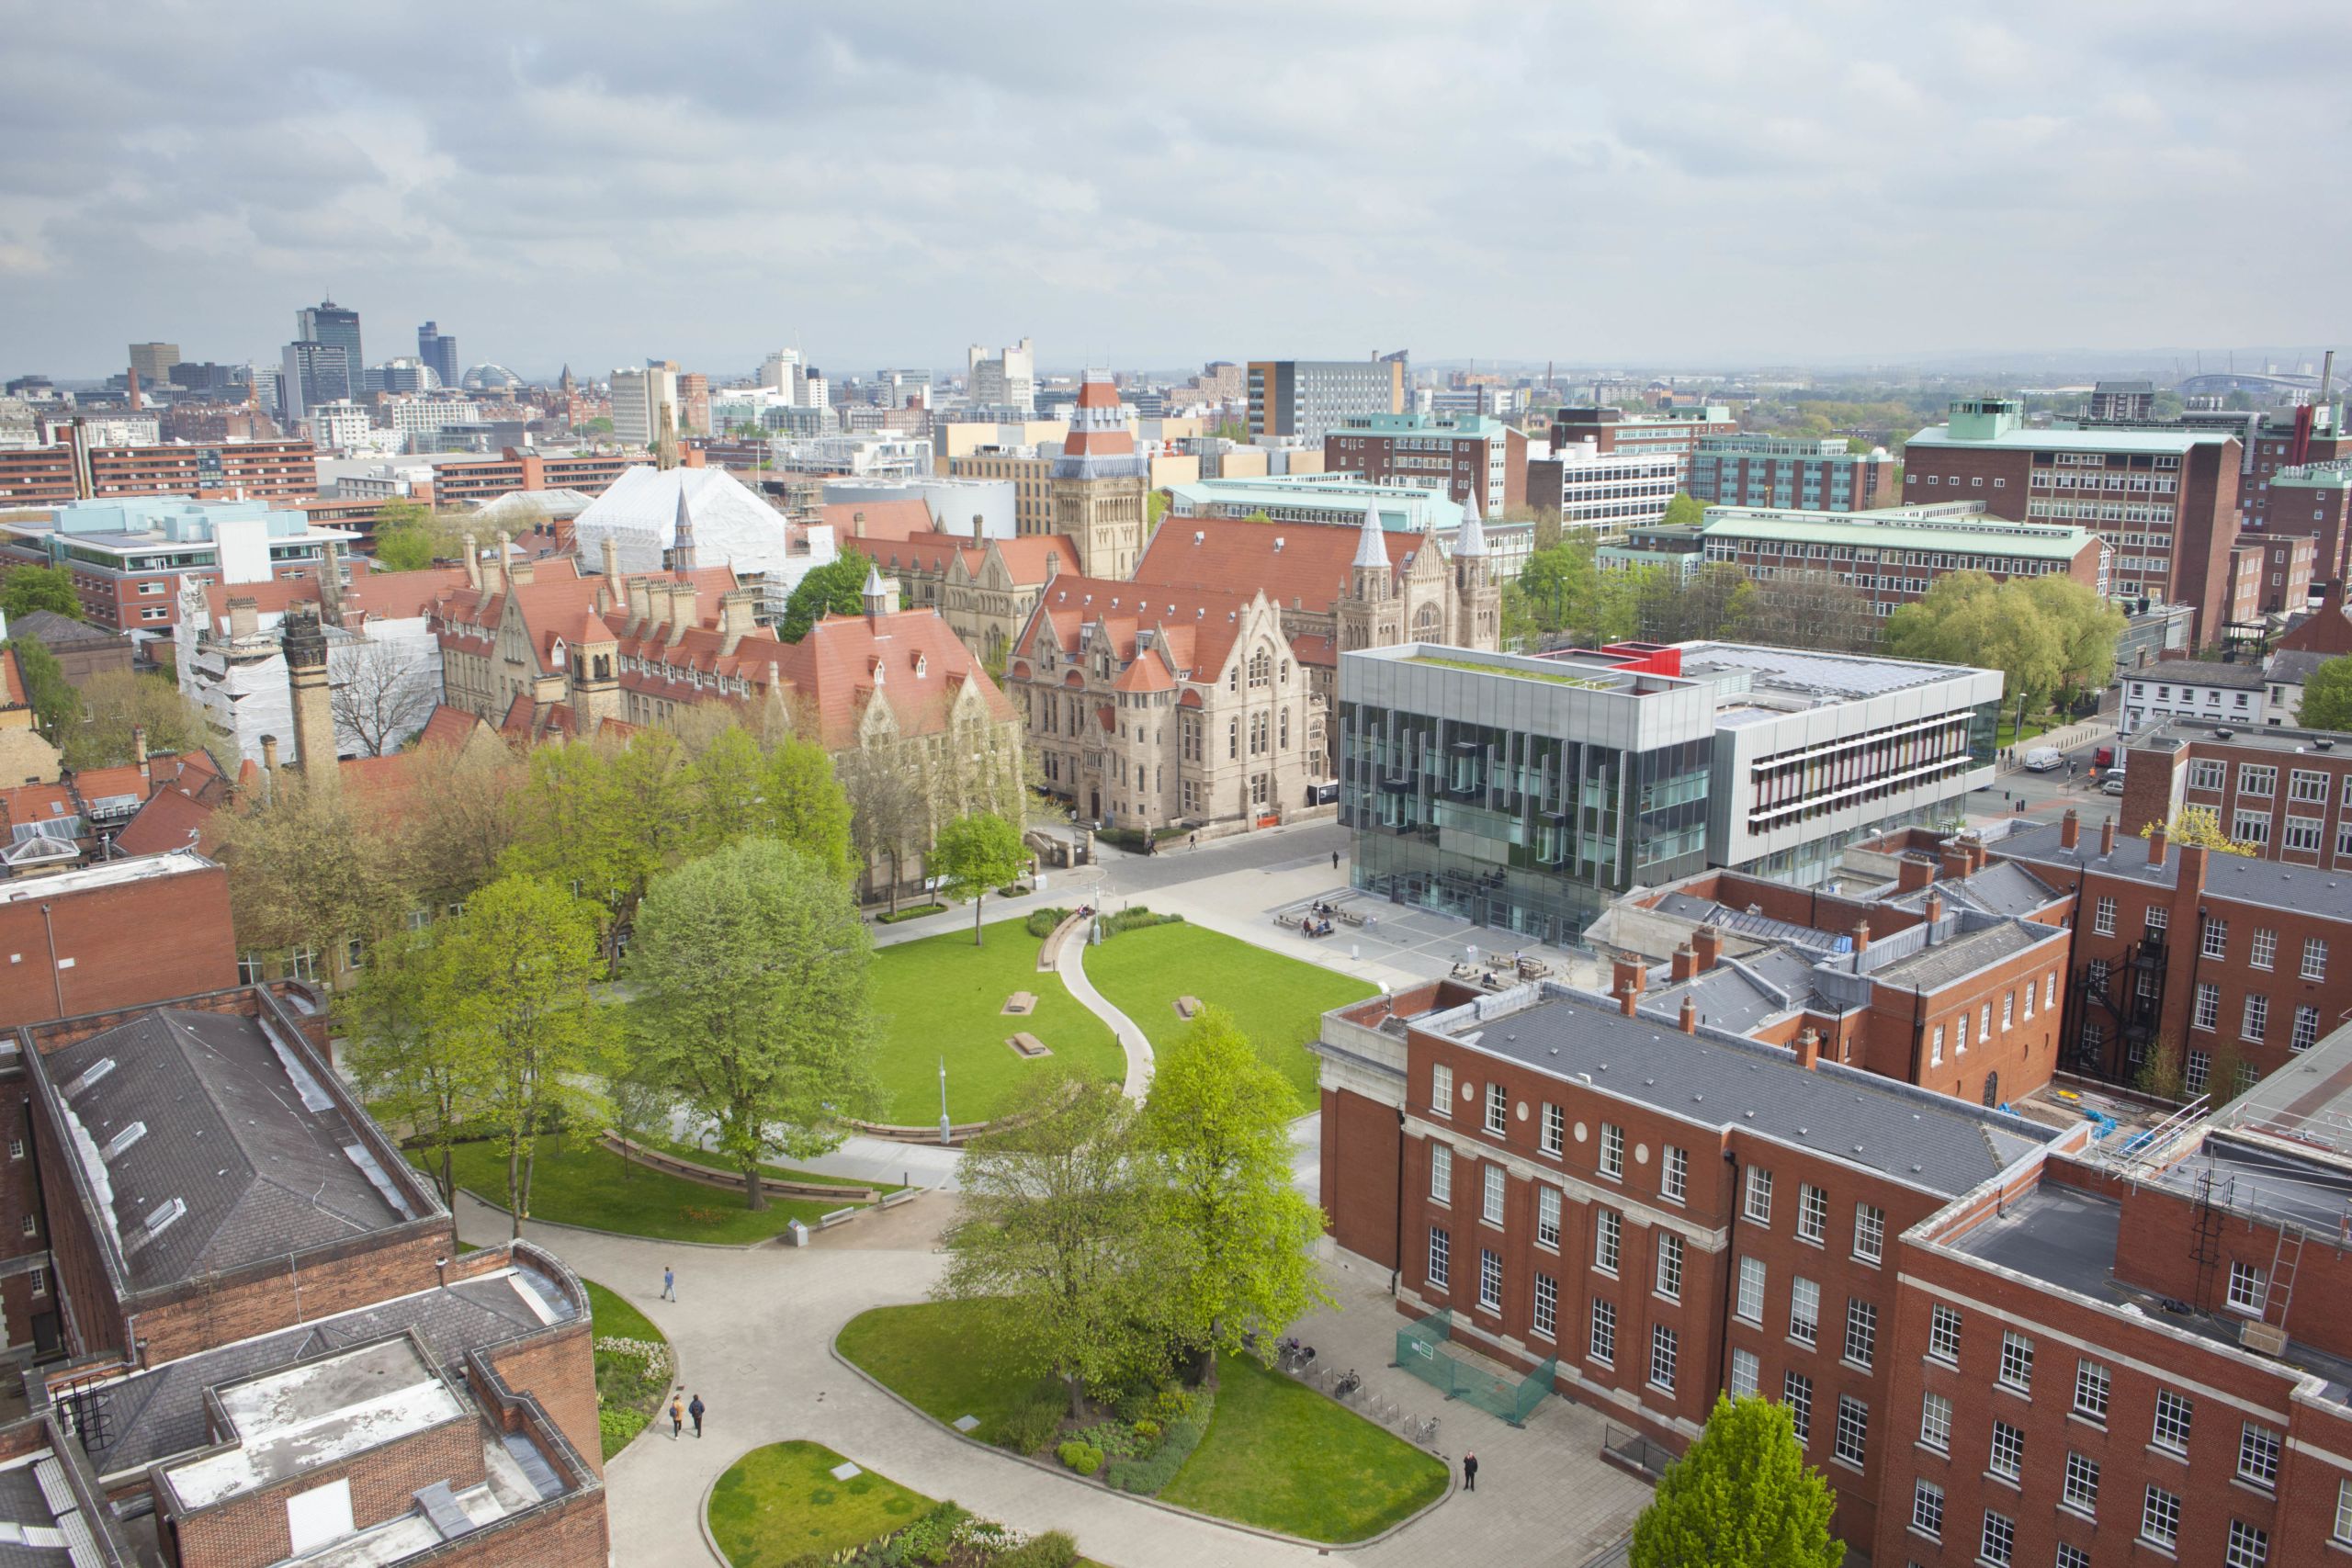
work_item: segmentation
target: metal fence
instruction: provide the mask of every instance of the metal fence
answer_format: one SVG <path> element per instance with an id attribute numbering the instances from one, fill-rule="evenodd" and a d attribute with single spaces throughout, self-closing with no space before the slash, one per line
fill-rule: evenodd
<path id="1" fill-rule="evenodd" d="M 1451 1309 L 1438 1312 L 1396 1331 L 1396 1364 L 1442 1392 L 1448 1399 L 1466 1402 L 1519 1427 L 1552 1388 L 1557 1359 L 1547 1359 L 1523 1377 L 1513 1379 L 1475 1365 L 1454 1352 L 1450 1344 Z"/>
<path id="2" fill-rule="evenodd" d="M 1676 1457 L 1672 1451 L 1634 1431 L 1604 1424 L 1604 1449 L 1609 1454 L 1628 1464 L 1643 1470 L 1654 1479 L 1660 1476 Z"/>

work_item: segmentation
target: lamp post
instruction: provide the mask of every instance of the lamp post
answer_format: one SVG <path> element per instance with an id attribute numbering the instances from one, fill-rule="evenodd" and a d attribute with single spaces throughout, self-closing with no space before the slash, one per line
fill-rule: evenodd
<path id="1" fill-rule="evenodd" d="M 941 1101 L 940 1132 L 940 1142 L 944 1146 L 951 1143 L 951 1124 L 948 1112 L 946 1087 L 946 1076 L 943 1055 L 940 1059 L 939 1072 Z"/>

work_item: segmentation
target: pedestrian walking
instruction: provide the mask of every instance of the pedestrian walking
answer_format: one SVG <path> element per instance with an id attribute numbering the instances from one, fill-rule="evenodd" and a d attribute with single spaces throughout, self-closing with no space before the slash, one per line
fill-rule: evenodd
<path id="1" fill-rule="evenodd" d="M 1475 1492 L 1478 1467 L 1478 1461 L 1475 1452 L 1465 1452 L 1463 1463 L 1463 1468 L 1465 1491 Z"/>
<path id="2" fill-rule="evenodd" d="M 703 1435 L 703 1424 L 706 1407 L 698 1394 L 693 1397 L 687 1407 L 688 1413 L 692 1418 L 696 1437 L 699 1440 Z"/>
<path id="3" fill-rule="evenodd" d="M 1339 870 L 1340 858 L 1339 851 L 1334 850 L 1331 856 L 1333 871 Z"/>
<path id="4" fill-rule="evenodd" d="M 674 1393 L 670 1405 L 670 1414 L 673 1424 L 673 1441 L 678 1440 L 682 1434 L 684 1420 L 684 1408 L 678 1397 Z"/>
<path id="5" fill-rule="evenodd" d="M 674 1292 L 674 1271 L 671 1266 L 664 1266 L 662 1298 L 673 1302 L 677 1299 Z"/>
<path id="6" fill-rule="evenodd" d="M 1193 850 L 1197 850 L 1198 844 L 1198 834 L 1196 830 L 1190 832 L 1187 847 Z"/>

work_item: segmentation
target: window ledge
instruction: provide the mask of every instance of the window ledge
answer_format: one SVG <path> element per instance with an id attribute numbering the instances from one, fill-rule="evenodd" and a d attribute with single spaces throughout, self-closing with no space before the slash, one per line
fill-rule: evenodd
<path id="1" fill-rule="evenodd" d="M 1922 1438 L 1916 1438 L 1914 1445 L 1916 1450 L 1941 1461 L 1948 1461 L 1950 1457 L 1949 1447 L 1939 1448 Z"/>
<path id="2" fill-rule="evenodd" d="M 2167 1560 L 2177 1560 L 2177 1548 L 2165 1545 L 2143 1534 L 2133 1537 L 2133 1546 L 2157 1554 Z"/>
<path id="3" fill-rule="evenodd" d="M 1992 1386 L 1996 1392 L 2004 1393 L 2023 1403 L 2031 1404 L 2031 1397 L 2030 1390 L 1997 1379 Z"/>
<path id="4" fill-rule="evenodd" d="M 2095 1418 L 2079 1411 L 2070 1410 L 2066 1416 L 2069 1421 L 2103 1434 L 2109 1431 L 2105 1422 Z"/>
<path id="5" fill-rule="evenodd" d="M 2022 1494 L 2021 1478 L 2011 1478 L 1988 1469 L 1983 1472 L 1984 1479 L 2016 1493 Z"/>
<path id="6" fill-rule="evenodd" d="M 2231 1482 L 2232 1486 L 2249 1495 L 2274 1502 L 2278 1499 L 2275 1486 L 2265 1486 L 2242 1475 L 2233 1475 Z"/>
<path id="7" fill-rule="evenodd" d="M 2189 1463 L 2186 1452 L 2150 1441 L 2145 1447 L 2145 1451 L 2150 1455 L 2163 1458 L 2186 1467 Z"/>

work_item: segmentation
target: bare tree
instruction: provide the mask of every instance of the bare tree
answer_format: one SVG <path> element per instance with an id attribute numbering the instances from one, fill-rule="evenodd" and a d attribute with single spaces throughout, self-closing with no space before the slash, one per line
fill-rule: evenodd
<path id="1" fill-rule="evenodd" d="M 372 638 L 333 664 L 329 706 L 337 731 L 355 738 L 366 756 L 384 756 L 427 722 L 437 699 L 422 653 Z"/>
<path id="2" fill-rule="evenodd" d="M 852 807 L 851 841 L 868 874 L 877 859 L 888 863 L 891 909 L 896 911 L 905 856 L 927 835 L 928 818 L 922 784 L 904 747 L 866 748 L 857 747 L 837 755 L 835 770 Z"/>

